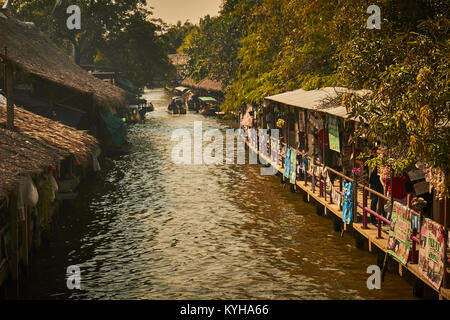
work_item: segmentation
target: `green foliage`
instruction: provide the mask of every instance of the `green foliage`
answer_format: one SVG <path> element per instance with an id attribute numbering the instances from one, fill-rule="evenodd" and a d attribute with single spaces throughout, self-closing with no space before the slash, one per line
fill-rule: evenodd
<path id="1" fill-rule="evenodd" d="M 383 162 L 393 167 L 397 173 L 411 168 L 418 160 L 422 160 L 449 173 L 449 108 L 446 103 L 449 99 L 448 89 L 449 69 L 449 38 L 448 1 L 430 0 L 407 1 L 403 0 L 385 0 L 378 3 L 381 9 L 381 30 L 370 30 L 366 28 L 368 2 L 364 0 L 343 0 L 338 2 L 297 0 L 265 0 L 254 2 L 236 0 L 225 2 L 219 18 L 205 18 L 202 24 L 185 41 L 185 51 L 191 55 L 191 73 L 197 80 L 209 76 L 229 82 L 223 110 L 230 112 L 239 109 L 246 103 L 260 104 L 265 96 L 299 88 L 314 89 L 326 86 L 343 86 L 353 89 L 369 89 L 373 92 L 363 98 L 345 97 L 346 103 L 353 115 L 361 118 L 363 123 L 359 128 L 359 135 L 364 135 L 368 143 L 381 143 L 384 147 L 385 156 Z M 231 17 L 242 15 L 242 5 L 247 5 L 240 31 L 233 34 L 228 28 Z M 233 49 L 229 51 L 223 50 L 223 42 L 228 42 Z M 227 73 L 224 67 L 234 72 Z"/>
<path id="2" fill-rule="evenodd" d="M 25 20 L 35 22 L 40 29 L 48 34 L 59 45 L 67 49 L 73 48 L 76 64 L 91 64 L 95 62 L 118 71 L 125 71 L 127 77 L 138 86 L 145 85 L 154 78 L 164 77 L 166 73 L 172 72 L 165 48 L 166 43 L 160 36 L 162 25 L 151 20 L 152 12 L 145 8 L 146 0 L 123 0 L 119 1 L 109 0 L 96 1 L 48 0 L 15 0 L 14 4 L 20 16 Z M 66 12 L 67 7 L 72 4 L 79 5 L 81 12 L 81 30 L 69 30 L 65 24 L 69 16 Z"/>
<path id="3" fill-rule="evenodd" d="M 164 25 L 163 27 L 164 31 L 162 37 L 164 42 L 164 46 L 169 54 L 181 53 L 179 50 L 183 43 L 185 38 L 189 35 L 194 28 L 195 30 L 195 26 L 188 21 L 183 24 L 179 20 L 177 25 Z"/>
<path id="4" fill-rule="evenodd" d="M 449 174 L 450 137 L 449 126 L 450 109 L 446 104 L 449 98 L 448 84 L 450 63 L 448 34 L 450 25 L 448 17 L 448 5 L 446 9 L 441 1 L 417 1 L 413 9 L 407 6 L 402 8 L 407 11 L 398 11 L 391 9 L 402 4 L 385 1 L 382 30 L 373 32 L 369 30 L 360 30 L 361 34 L 349 40 L 346 36 L 336 40 L 344 43 L 339 53 L 339 74 L 345 85 L 354 88 L 370 88 L 374 92 L 363 99 L 349 98 L 347 104 L 352 110 L 352 115 L 361 117 L 366 125 L 361 127 L 360 133 L 365 134 L 371 143 L 380 142 L 386 149 L 386 160 L 398 173 L 412 167 L 418 160 L 422 160 L 434 167 L 441 168 Z M 349 1 L 349 7 L 354 6 L 354 1 Z"/>
<path id="5" fill-rule="evenodd" d="M 312 89 L 336 84 L 334 73 L 335 69 L 333 59 L 336 49 L 329 36 L 330 28 L 329 22 L 333 13 L 333 5 L 326 1 L 312 1 L 301 0 L 287 1 L 265 0 L 259 5 L 254 7 L 252 14 L 252 22 L 249 26 L 247 36 L 241 40 L 242 47 L 239 51 L 239 56 L 241 63 L 238 77 L 228 90 L 226 100 L 223 109 L 229 111 L 238 108 L 244 103 L 260 103 L 265 96 L 299 88 Z"/>
<path id="6" fill-rule="evenodd" d="M 225 0 L 219 17 L 213 17 L 207 16 L 201 19 L 199 26 L 192 30 L 185 39 L 179 51 L 191 56 L 188 68 L 188 72 L 193 79 L 198 81 L 207 78 L 222 82 L 226 87 L 236 78 L 240 65 L 240 60 L 238 56 L 238 51 L 241 45 L 240 40 L 245 34 L 248 25 L 252 18 L 250 9 L 262 0 Z"/>

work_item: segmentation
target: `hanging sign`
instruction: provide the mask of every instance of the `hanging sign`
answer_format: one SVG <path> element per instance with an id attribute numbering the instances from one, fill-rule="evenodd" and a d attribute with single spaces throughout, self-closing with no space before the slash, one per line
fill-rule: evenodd
<path id="1" fill-rule="evenodd" d="M 388 253 L 396 258 L 405 265 L 407 264 L 409 254 L 411 246 L 410 237 L 411 228 L 410 209 L 403 205 L 398 202 L 394 202 L 391 218 L 391 222 L 388 241 L 387 250 Z"/>
<path id="2" fill-rule="evenodd" d="M 426 218 L 425 217 L 421 232 L 419 254 L 419 270 L 423 276 L 431 282 L 435 289 L 439 289 L 443 277 L 444 269 L 444 256 L 445 236 L 446 236 L 444 227 L 430 219 Z"/>
<path id="3" fill-rule="evenodd" d="M 331 150 L 341 153 L 340 152 L 339 132 L 338 121 L 337 117 L 328 115 L 328 124 L 329 142 L 329 146 Z"/>

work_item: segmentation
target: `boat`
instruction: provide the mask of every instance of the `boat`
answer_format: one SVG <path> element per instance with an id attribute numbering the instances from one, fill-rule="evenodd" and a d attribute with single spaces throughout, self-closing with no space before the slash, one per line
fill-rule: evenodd
<path id="1" fill-rule="evenodd" d="M 199 113 L 206 116 L 215 116 L 216 112 L 220 111 L 217 104 L 217 100 L 215 98 L 211 97 L 199 97 L 198 99 L 200 102 L 200 108 Z"/>
<path id="2" fill-rule="evenodd" d="M 187 112 L 185 107 L 184 109 L 184 100 L 182 97 L 176 96 L 174 97 L 173 97 L 168 107 L 168 113 L 173 114 L 186 114 Z"/>

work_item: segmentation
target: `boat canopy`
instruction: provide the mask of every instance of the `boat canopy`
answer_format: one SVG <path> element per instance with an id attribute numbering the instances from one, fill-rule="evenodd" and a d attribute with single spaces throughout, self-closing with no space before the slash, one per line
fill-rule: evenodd
<path id="1" fill-rule="evenodd" d="M 181 86 L 177 87 L 174 89 L 176 90 L 184 93 L 185 91 L 189 90 L 189 88 Z"/>
<path id="2" fill-rule="evenodd" d="M 217 100 L 215 98 L 211 97 L 199 97 L 199 101 L 200 100 L 204 102 L 217 102 Z"/>

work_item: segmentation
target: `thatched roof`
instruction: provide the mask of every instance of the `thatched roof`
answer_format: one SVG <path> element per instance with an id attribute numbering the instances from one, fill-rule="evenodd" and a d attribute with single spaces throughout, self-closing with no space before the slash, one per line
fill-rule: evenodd
<path id="1" fill-rule="evenodd" d="M 224 90 L 222 83 L 220 82 L 208 79 L 204 79 L 197 83 L 192 80 L 191 78 L 185 78 L 181 83 L 181 85 L 188 87 L 190 87 L 196 89 L 202 89 L 210 91 L 218 91 L 220 92 Z"/>
<path id="2" fill-rule="evenodd" d="M 79 164 L 86 164 L 92 161 L 91 153 L 98 144 L 97 140 L 85 132 L 71 128 L 60 123 L 40 116 L 15 106 L 14 124 L 17 132 L 9 130 L 3 128 L 6 120 L 6 106 L 0 106 L 0 139 L 1 143 L 0 154 L 0 175 L 2 178 L 0 181 L 0 197 L 4 196 L 16 186 L 27 175 L 41 172 L 50 166 L 54 166 L 60 161 L 71 155 L 73 155 Z"/>
<path id="3" fill-rule="evenodd" d="M 21 22 L 10 15 L 8 10 L 0 9 L 0 42 L 2 49 L 0 52 L 0 56 L 4 53 L 3 48 L 7 46 L 8 52 L 8 59 L 17 67 L 23 71 L 45 79 L 65 87 L 87 94 L 93 94 L 94 103 L 101 108 L 111 110 L 126 107 L 126 93 L 121 89 L 98 79 L 88 73 L 71 60 L 71 58 L 59 48 L 49 39 L 36 28 L 33 24 Z"/>
<path id="4" fill-rule="evenodd" d="M 39 141 L 49 148 L 56 152 L 61 159 L 73 154 L 77 163 L 84 164 L 90 161 L 91 157 L 91 152 L 98 146 L 98 141 L 93 137 L 87 133 L 73 128 L 47 118 L 35 114 L 15 106 L 14 125 L 17 129 L 19 133 Z M 0 124 L 6 122 L 6 106 L 0 106 Z"/>
<path id="5" fill-rule="evenodd" d="M 26 176 L 41 173 L 49 167 L 56 165 L 59 159 L 58 154 L 38 141 L 21 134 L 0 127 L 0 138 L 2 142 L 0 150 L 0 198 L 7 196 L 9 192 L 13 190 Z"/>

